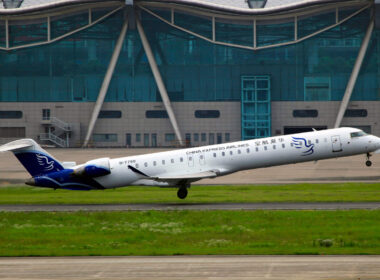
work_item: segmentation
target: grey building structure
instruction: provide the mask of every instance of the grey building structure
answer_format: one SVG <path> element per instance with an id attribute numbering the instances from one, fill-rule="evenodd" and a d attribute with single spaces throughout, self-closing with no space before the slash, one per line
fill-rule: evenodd
<path id="1" fill-rule="evenodd" d="M 198 146 L 291 133 L 344 126 L 358 127 L 380 136 L 380 86 L 379 82 L 380 66 L 380 1 L 366 0 L 127 0 L 3 0 L 0 6 L 0 143 L 26 137 L 35 139 L 41 143 L 65 147 L 137 147 Z"/>

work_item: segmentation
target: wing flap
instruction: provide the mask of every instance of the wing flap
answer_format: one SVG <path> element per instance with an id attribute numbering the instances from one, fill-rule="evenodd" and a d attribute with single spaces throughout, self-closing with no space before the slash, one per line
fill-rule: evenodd
<path id="1" fill-rule="evenodd" d="M 209 171 L 201 172 L 197 173 L 187 174 L 182 175 L 166 176 L 162 176 L 156 177 L 156 180 L 159 181 L 181 180 L 198 180 L 208 178 L 214 178 L 218 176 L 218 172 L 215 170 L 211 170 Z"/>
<path id="2" fill-rule="evenodd" d="M 174 183 L 182 181 L 194 182 L 195 181 L 208 178 L 214 178 L 218 176 L 220 172 L 217 170 L 212 170 L 203 172 L 186 174 L 182 174 L 167 176 L 150 176 L 146 174 L 132 166 L 129 165 L 128 168 L 143 178 L 148 179 L 150 179 L 159 182 L 163 182 Z"/>

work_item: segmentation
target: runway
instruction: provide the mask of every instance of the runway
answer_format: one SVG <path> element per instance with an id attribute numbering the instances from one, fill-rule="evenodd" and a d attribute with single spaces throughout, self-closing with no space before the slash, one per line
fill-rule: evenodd
<path id="1" fill-rule="evenodd" d="M 232 279 L 236 280 L 243 279 L 306 279 L 310 280 L 321 279 L 380 279 L 380 256 L 177 256 L 173 257 L 74 257 L 40 258 L 0 258 L 0 278 L 9 280 L 50 279 L 84 280 L 89 279 L 179 279 L 195 280 L 206 279 Z"/>
<path id="2" fill-rule="evenodd" d="M 283 203 L 218 203 L 212 204 L 208 203 L 202 204 L 95 204 L 51 205 L 0 205 L 0 211 L 7 212 L 64 212 L 87 211 L 142 211 L 155 210 L 160 211 L 195 210 L 342 210 L 365 209 L 380 209 L 380 202 L 345 202 L 301 203 Z"/>

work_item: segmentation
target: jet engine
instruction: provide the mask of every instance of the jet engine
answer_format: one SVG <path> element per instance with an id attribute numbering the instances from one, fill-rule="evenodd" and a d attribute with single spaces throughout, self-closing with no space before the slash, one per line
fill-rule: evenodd
<path id="1" fill-rule="evenodd" d="M 94 178 L 107 175 L 111 173 L 110 163 L 110 159 L 108 158 L 99 158 L 101 159 L 92 160 L 87 162 L 83 165 L 73 171 L 73 175 L 80 176 L 82 176 Z"/>

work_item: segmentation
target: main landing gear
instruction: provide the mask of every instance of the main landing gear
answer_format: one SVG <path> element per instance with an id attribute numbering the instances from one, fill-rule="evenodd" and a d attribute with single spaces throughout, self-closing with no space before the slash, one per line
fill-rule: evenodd
<path id="1" fill-rule="evenodd" d="M 369 153 L 367 153 L 366 162 L 365 163 L 367 167 L 370 167 L 372 165 L 372 161 L 370 160 L 371 154 Z"/>
<path id="2" fill-rule="evenodd" d="M 190 184 L 183 184 L 182 186 L 181 184 L 177 192 L 177 194 L 178 198 L 183 199 L 185 199 L 186 198 L 188 194 L 188 190 L 187 190 L 190 186 Z"/>
<path id="3" fill-rule="evenodd" d="M 186 187 L 181 187 L 180 189 L 179 187 L 177 194 L 178 198 L 183 199 L 185 199 L 187 197 L 188 191 Z"/>

